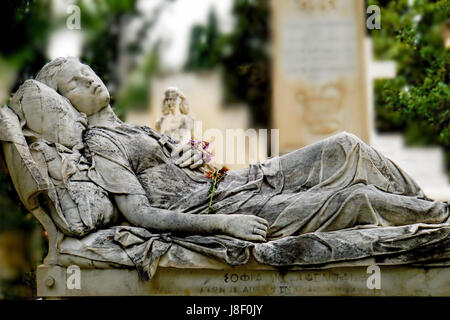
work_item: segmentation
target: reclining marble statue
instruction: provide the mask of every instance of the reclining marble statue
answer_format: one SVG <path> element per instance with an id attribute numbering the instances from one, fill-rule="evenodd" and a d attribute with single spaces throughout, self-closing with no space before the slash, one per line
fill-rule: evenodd
<path id="1" fill-rule="evenodd" d="M 31 177 L 42 182 L 39 192 L 28 192 L 48 215 L 67 240 L 59 240 L 59 252 L 130 267 L 130 260 L 145 280 L 153 276 L 160 257 L 175 245 L 233 265 L 244 265 L 251 256 L 259 263 L 277 267 L 310 266 L 375 257 L 377 262 L 396 264 L 427 262 L 445 262 L 450 260 L 450 209 L 448 203 L 429 199 L 412 179 L 394 163 L 355 136 L 344 132 L 287 154 L 237 170 L 228 171 L 218 185 L 213 198 L 214 212 L 208 214 L 210 180 L 200 168 L 204 165 L 201 152 L 189 144 L 182 144 L 148 127 L 127 124 L 118 119 L 109 104 L 109 91 L 92 69 L 75 58 L 57 58 L 44 66 L 35 79 L 25 81 L 13 97 L 9 106 L 2 107 L 0 115 L 0 138 L 3 142 L 6 161 L 17 191 L 21 194 L 22 170 L 31 170 Z M 12 144 L 21 150 L 25 165 L 17 169 L 4 147 Z M 87 243 L 85 251 L 73 243 Z M 21 195 L 25 204 L 29 200 Z"/>

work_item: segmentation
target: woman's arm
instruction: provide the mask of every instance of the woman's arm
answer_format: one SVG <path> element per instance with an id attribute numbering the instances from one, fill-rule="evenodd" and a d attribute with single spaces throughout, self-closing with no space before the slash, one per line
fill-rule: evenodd
<path id="1" fill-rule="evenodd" d="M 143 195 L 131 195 L 115 195 L 114 198 L 120 211 L 129 222 L 134 225 L 162 232 L 178 232 L 192 234 L 226 234 L 235 237 L 251 241 L 264 241 L 267 233 L 268 223 L 265 219 L 256 216 L 250 215 L 235 214 L 231 215 L 215 214 L 190 214 L 167 210 L 154 208 L 150 206 L 147 198 Z"/>

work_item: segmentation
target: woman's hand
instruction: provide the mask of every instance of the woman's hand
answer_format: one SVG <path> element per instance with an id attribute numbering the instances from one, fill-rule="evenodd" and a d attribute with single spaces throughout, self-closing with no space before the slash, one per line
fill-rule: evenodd
<path id="1" fill-rule="evenodd" d="M 193 169 L 197 168 L 203 165 L 204 163 L 201 151 L 193 147 L 190 143 L 186 143 L 186 144 L 178 146 L 171 154 L 172 157 L 177 156 L 182 152 L 181 157 L 175 161 L 175 164 L 182 168 L 190 165 L 190 168 Z"/>
<path id="2" fill-rule="evenodd" d="M 266 240 L 267 231 L 269 226 L 268 222 L 264 219 L 253 215 L 233 214 L 226 216 L 224 227 L 224 232 L 229 235 L 246 240 L 253 241 L 258 241 L 265 242 Z"/>

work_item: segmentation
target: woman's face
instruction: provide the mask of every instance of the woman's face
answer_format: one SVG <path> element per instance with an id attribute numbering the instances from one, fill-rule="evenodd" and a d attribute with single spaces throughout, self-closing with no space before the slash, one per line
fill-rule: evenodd
<path id="1" fill-rule="evenodd" d="M 61 94 L 68 98 L 74 107 L 79 111 L 84 113 L 89 116 L 99 111 L 108 105 L 110 98 L 108 90 L 101 80 L 93 71 L 90 67 L 75 60 L 70 60 L 64 64 L 62 68 L 58 73 L 57 77 L 58 89 Z"/>
<path id="2" fill-rule="evenodd" d="M 176 110 L 177 105 L 176 104 L 178 96 L 179 95 L 175 92 L 170 91 L 166 93 L 166 95 L 167 105 L 171 113 L 174 114 Z"/>

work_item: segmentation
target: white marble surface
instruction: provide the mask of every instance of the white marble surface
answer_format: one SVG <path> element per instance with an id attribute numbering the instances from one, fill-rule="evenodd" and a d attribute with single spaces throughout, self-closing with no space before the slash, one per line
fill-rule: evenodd
<path id="1" fill-rule="evenodd" d="M 367 284 L 369 277 L 373 276 L 374 272 L 368 272 L 368 266 L 314 270 L 290 271 L 283 274 L 275 270 L 255 270 L 243 267 L 237 268 L 229 268 L 224 270 L 160 268 L 153 279 L 147 282 L 140 281 L 136 271 L 124 269 L 111 269 L 107 270 L 85 269 L 80 269 L 80 289 L 68 289 L 67 280 L 71 274 L 67 272 L 66 268 L 42 265 L 37 269 L 38 276 L 37 295 L 41 297 L 107 296 L 128 296 L 159 295 L 196 296 L 450 296 L 450 268 L 442 267 L 421 268 L 417 267 L 395 266 L 379 266 L 380 283 L 378 288 L 370 289 Z"/>

